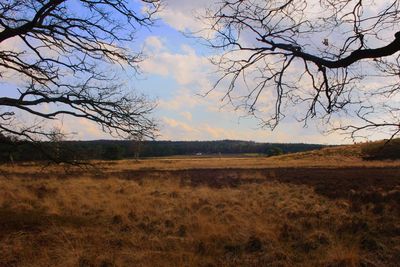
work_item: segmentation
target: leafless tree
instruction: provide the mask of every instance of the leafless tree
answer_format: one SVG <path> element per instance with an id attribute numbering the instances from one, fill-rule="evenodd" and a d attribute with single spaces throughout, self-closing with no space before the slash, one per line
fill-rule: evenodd
<path id="1" fill-rule="evenodd" d="M 44 127 L 43 122 L 57 119 L 63 116 L 86 119 L 96 123 L 106 132 L 119 137 L 144 136 L 150 138 L 154 137 L 156 126 L 150 116 L 155 104 L 142 95 L 134 94 L 118 79 L 118 75 L 112 70 L 115 65 L 124 69 L 132 70 L 135 75 L 139 64 L 143 59 L 141 52 L 132 52 L 128 47 L 134 39 L 138 27 L 150 27 L 154 23 L 153 16 L 160 8 L 157 0 L 132 1 L 128 0 L 1 0 L 0 5 L 0 77 L 2 77 L 2 97 L 0 97 L 0 134 L 32 140 L 52 139 L 53 133 L 50 127 Z M 17 87 L 6 81 L 10 77 L 19 81 Z M 21 116 L 25 121 L 20 121 Z"/>
<path id="2" fill-rule="evenodd" d="M 223 99 L 261 119 L 262 126 L 274 128 L 289 113 L 305 123 L 311 118 L 319 118 L 331 126 L 326 129 L 350 132 L 352 137 L 364 136 L 372 130 L 377 130 L 393 137 L 400 133 L 400 53 L 400 0 L 375 1 L 371 0 L 360 0 L 354 1 L 340 0 L 225 0 L 219 3 L 216 8 L 210 8 L 201 19 L 208 25 L 200 36 L 213 48 L 218 50 L 221 56 L 213 58 L 213 62 L 218 68 L 220 78 L 213 89 L 223 87 L 225 95 Z"/>

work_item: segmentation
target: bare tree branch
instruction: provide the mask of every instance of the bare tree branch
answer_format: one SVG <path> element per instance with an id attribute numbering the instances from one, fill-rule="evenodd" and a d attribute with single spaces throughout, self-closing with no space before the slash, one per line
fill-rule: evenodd
<path id="1" fill-rule="evenodd" d="M 46 0 L 32 1 L 7 0 L 0 2 L 0 77 L 9 76 L 16 77 L 24 82 L 24 86 L 8 84 L 15 92 L 9 96 L 0 97 L 0 107 L 2 111 L 0 118 L 0 134 L 18 136 L 28 140 L 51 138 L 51 130 L 47 130 L 41 124 L 21 125 L 16 118 L 17 112 L 46 120 L 54 120 L 63 115 L 86 119 L 95 122 L 107 133 L 125 138 L 139 135 L 154 139 L 156 128 L 155 121 L 149 117 L 156 105 L 142 95 L 136 95 L 120 81 L 118 75 L 114 75 L 111 69 L 115 65 L 132 70 L 134 76 L 143 57 L 141 52 L 132 52 L 128 45 L 135 40 L 135 33 L 138 27 L 150 27 L 153 23 L 153 15 L 159 10 L 159 1 L 143 0 L 144 10 L 140 4 L 124 0 L 84 0 L 80 1 L 62 0 Z M 45 111 L 43 105 L 51 105 L 50 111 Z"/>
<path id="2" fill-rule="evenodd" d="M 297 119 L 306 123 L 311 118 L 320 118 L 328 125 L 344 115 L 360 122 L 362 126 L 348 125 L 339 129 L 360 133 L 372 129 L 385 129 L 390 136 L 398 135 L 400 127 L 398 101 L 400 70 L 399 58 L 400 44 L 400 1 L 392 0 L 376 3 L 372 1 L 308 0 L 273 0 L 269 1 L 249 0 L 222 0 L 215 9 L 209 9 L 201 19 L 208 25 L 198 36 L 208 45 L 221 53 L 211 61 L 218 67 L 220 78 L 213 89 L 223 87 L 227 95 L 223 98 L 237 107 L 245 109 L 248 113 L 261 119 L 262 126 L 274 129 L 281 120 L 289 113 L 295 113 Z M 372 113 L 363 113 L 360 107 L 368 104 L 375 107 Z M 373 116 L 386 117 L 382 122 L 372 119 Z M 275 105 L 268 100 L 274 98 Z"/>

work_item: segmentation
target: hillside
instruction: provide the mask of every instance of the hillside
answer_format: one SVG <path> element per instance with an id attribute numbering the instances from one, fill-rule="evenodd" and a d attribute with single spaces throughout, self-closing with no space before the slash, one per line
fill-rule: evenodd
<path id="1" fill-rule="evenodd" d="M 356 144 L 331 147 L 324 147 L 320 149 L 280 156 L 280 160 L 314 160 L 318 161 L 341 160 L 345 162 L 352 161 L 370 161 L 393 160 L 400 159 L 400 139 L 394 139 L 386 142 L 386 140 Z"/>
<path id="2" fill-rule="evenodd" d="M 400 138 L 396 138 L 398 139 L 393 139 L 389 141 L 385 140 L 382 141 L 363 144 L 361 148 L 361 153 L 363 158 L 368 160 L 372 160 L 395 159 L 400 159 Z"/>

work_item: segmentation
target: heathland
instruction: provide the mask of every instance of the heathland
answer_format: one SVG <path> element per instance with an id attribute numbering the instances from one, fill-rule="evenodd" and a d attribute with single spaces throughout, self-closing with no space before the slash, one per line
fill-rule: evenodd
<path id="1" fill-rule="evenodd" d="M 193 157 L 157 158 L 141 160 L 93 161 L 81 166 L 57 165 L 45 166 L 41 163 L 30 162 L 0 165 L 0 266 L 210 266 L 398 266 L 400 259 L 400 160 L 365 158 L 363 144 L 343 147 L 328 147 L 320 150 L 270 157 Z"/>

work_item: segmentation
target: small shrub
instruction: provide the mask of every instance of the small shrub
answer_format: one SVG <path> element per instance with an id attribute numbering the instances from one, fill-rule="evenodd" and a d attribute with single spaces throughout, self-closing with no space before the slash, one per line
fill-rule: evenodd
<path id="1" fill-rule="evenodd" d="M 242 251 L 242 246 L 238 244 L 228 244 L 224 246 L 224 249 L 226 253 L 231 253 L 229 254 L 237 255 L 241 253 Z"/>
<path id="2" fill-rule="evenodd" d="M 365 144 L 362 147 L 361 153 L 363 158 L 369 160 L 395 159 L 400 159 L 400 138 L 396 139 L 393 139 L 388 142 L 384 141 Z"/>
<path id="3" fill-rule="evenodd" d="M 116 215 L 112 217 L 112 224 L 121 224 L 123 221 L 122 216 L 118 215 Z"/>
<path id="4" fill-rule="evenodd" d="M 108 260 L 103 260 L 100 264 L 100 267 L 111 267 L 115 265 L 110 261 Z"/>
<path id="5" fill-rule="evenodd" d="M 80 257 L 78 261 L 78 266 L 81 267 L 94 267 L 95 265 L 88 259 L 84 257 Z"/>
<path id="6" fill-rule="evenodd" d="M 339 227 L 339 233 L 345 233 L 356 234 L 362 232 L 368 232 L 370 228 L 368 222 L 360 218 L 354 218 L 349 221 L 341 223 L 343 224 Z"/>
<path id="7" fill-rule="evenodd" d="M 166 220 L 165 220 L 164 224 L 166 228 L 170 228 L 174 227 L 174 222 L 168 219 Z"/>
<path id="8" fill-rule="evenodd" d="M 285 223 L 282 227 L 280 231 L 280 236 L 279 234 L 280 239 L 284 241 L 300 240 L 304 237 L 303 236 L 300 230 L 293 226 Z"/>
<path id="9" fill-rule="evenodd" d="M 54 197 L 58 190 L 57 188 L 51 188 L 45 185 L 40 185 L 36 186 L 28 186 L 27 188 L 35 194 L 37 198 L 42 199 L 49 196 Z"/>
<path id="10" fill-rule="evenodd" d="M 246 252 L 255 253 L 253 252 L 258 252 L 263 250 L 263 246 L 262 241 L 258 238 L 254 236 L 251 236 L 247 242 L 245 246 L 245 248 Z"/>
<path id="11" fill-rule="evenodd" d="M 361 242 L 361 247 L 363 250 L 370 251 L 375 251 L 381 248 L 381 246 L 374 238 L 370 237 L 366 236 L 368 237 L 364 237 Z"/>
<path id="12" fill-rule="evenodd" d="M 201 241 L 197 244 L 196 249 L 196 253 L 201 255 L 205 255 L 207 250 L 205 243 L 202 241 Z"/>
<path id="13" fill-rule="evenodd" d="M 186 226 L 182 225 L 180 225 L 177 232 L 177 235 L 181 237 L 185 237 L 187 233 L 187 229 Z"/>
<path id="14" fill-rule="evenodd" d="M 384 213 L 385 207 L 383 204 L 379 203 L 377 204 L 375 204 L 372 210 L 372 212 L 376 215 L 380 215 Z"/>

